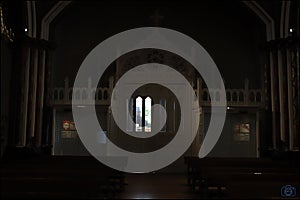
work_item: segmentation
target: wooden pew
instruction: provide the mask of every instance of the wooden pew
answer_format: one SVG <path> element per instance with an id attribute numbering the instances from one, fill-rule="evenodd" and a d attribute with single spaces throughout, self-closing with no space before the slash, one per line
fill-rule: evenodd
<path id="1" fill-rule="evenodd" d="M 78 199 L 97 198 L 113 198 L 115 194 L 123 189 L 124 183 L 124 173 L 118 171 L 110 168 L 102 164 L 92 157 L 62 156 L 43 156 L 33 158 L 12 160 L 2 163 L 1 164 L 1 196 L 7 198 L 17 198 L 21 197 L 32 198 L 47 198 L 51 199 L 56 198 L 74 198 Z"/>
<path id="2" fill-rule="evenodd" d="M 208 158 L 200 159 L 196 157 L 186 157 L 185 162 L 187 166 L 187 178 L 189 186 L 195 191 L 207 195 L 215 195 L 223 198 L 228 197 L 244 198 L 255 197 L 267 198 L 273 196 L 280 197 L 280 191 L 281 187 L 287 184 L 293 184 L 299 186 L 299 170 L 297 162 L 291 161 L 276 161 L 269 159 L 245 158 Z"/>

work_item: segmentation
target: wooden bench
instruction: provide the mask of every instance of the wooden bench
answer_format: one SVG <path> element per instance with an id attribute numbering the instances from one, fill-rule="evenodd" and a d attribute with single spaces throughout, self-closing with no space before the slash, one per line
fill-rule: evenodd
<path id="1" fill-rule="evenodd" d="M 1 164 L 1 196 L 7 198 L 17 198 L 21 197 L 34 198 L 75 198 L 79 199 L 94 198 L 112 198 L 119 192 L 123 190 L 124 182 L 124 173 L 118 171 L 110 168 L 104 165 L 92 157 L 62 156 L 44 156 L 25 159 L 21 159 L 8 161 Z"/>
<path id="2" fill-rule="evenodd" d="M 186 157 L 185 162 L 187 166 L 187 179 L 188 183 L 193 190 L 204 195 L 210 195 L 224 198 L 227 197 L 248 198 L 253 197 L 253 198 L 262 197 L 260 198 L 280 197 L 280 193 L 281 187 L 287 184 L 293 184 L 299 186 L 299 170 L 297 162 L 290 162 L 276 161 L 269 159 L 245 158 L 208 158 L 200 159 L 197 157 Z"/>

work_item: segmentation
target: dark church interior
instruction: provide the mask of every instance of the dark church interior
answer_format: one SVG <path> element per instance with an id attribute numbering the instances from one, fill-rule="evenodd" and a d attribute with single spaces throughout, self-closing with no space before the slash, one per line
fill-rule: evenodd
<path id="1" fill-rule="evenodd" d="M 131 0 L 71 1 L 33 1 L 1 0 L 1 116 L 0 151 L 1 155 L 0 172 L 0 187 L 1 199 L 152 199 L 299 199 L 300 187 L 299 145 L 300 121 L 300 91 L 299 44 L 300 0 L 212 1 Z M 111 38 L 130 30 L 142 30 L 146 27 L 154 28 L 146 30 L 170 30 L 184 35 L 201 46 L 217 67 L 225 89 L 208 87 L 207 80 L 218 82 L 215 76 L 204 76 L 193 64 L 201 60 L 197 53 L 196 47 L 183 43 L 191 57 L 187 58 L 163 48 L 153 48 L 157 45 L 180 43 L 155 31 L 144 38 L 146 42 L 163 40 L 163 44 L 150 45 L 128 51 L 123 50 L 128 41 L 106 46 L 105 51 L 114 53 L 112 61 L 104 70 L 99 64 L 104 55 L 96 55 L 99 62 L 94 66 L 95 74 L 103 73 L 99 79 L 87 78 L 78 86 L 77 82 L 80 70 L 96 49 Z M 138 157 L 159 151 L 178 138 L 191 141 L 184 149 L 180 143 L 167 152 L 167 157 L 155 157 L 154 163 L 162 163 L 182 150 L 173 161 L 149 171 L 129 170 L 129 165 L 135 169 L 152 166 L 151 161 L 142 162 L 127 155 L 115 156 L 115 146 Z M 121 86 L 138 85 L 146 79 L 150 81 L 137 88 L 123 104 L 124 112 L 119 110 L 118 114 L 126 119 L 126 132 L 118 125 L 112 108 L 115 97 L 113 91 L 117 84 L 127 73 L 133 73 L 132 78 Z M 215 112 L 212 107 L 224 108 L 226 114 L 220 134 L 211 150 L 202 158 L 199 153 L 209 135 L 210 127 L 215 125 L 212 119 Z M 81 128 L 73 110 L 87 110 L 92 108 L 101 129 Z M 181 102 L 197 102 L 197 109 L 191 113 L 197 118 L 185 118 L 188 114 Z M 166 85 L 151 83 L 151 76 L 163 69 L 168 66 L 168 70 L 160 74 Z M 178 72 L 187 81 L 185 85 L 169 78 Z M 163 114 L 155 115 L 153 104 L 165 110 L 166 119 L 162 122 Z M 102 159 L 113 160 L 120 168 L 104 163 Z M 90 139 L 94 144 L 89 146 L 86 139 L 89 134 L 97 137 Z M 101 147 L 100 157 L 95 155 L 94 146 Z M 155 122 L 160 122 L 160 130 L 155 134 Z M 148 68 L 133 69 L 145 64 L 153 64 Z M 180 98 L 174 93 L 173 89 L 182 94 Z M 223 97 L 226 101 L 225 106 L 220 102 Z M 139 135 L 156 134 L 143 138 Z"/>

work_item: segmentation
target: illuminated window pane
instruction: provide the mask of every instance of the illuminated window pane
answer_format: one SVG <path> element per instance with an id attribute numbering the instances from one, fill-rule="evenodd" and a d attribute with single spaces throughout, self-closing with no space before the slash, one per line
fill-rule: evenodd
<path id="1" fill-rule="evenodd" d="M 150 97 L 147 97 L 145 100 L 145 114 L 144 112 L 145 116 L 145 132 L 151 132 L 151 103 L 152 105 L 151 101 L 152 101 Z"/>
<path id="2" fill-rule="evenodd" d="M 139 132 L 143 131 L 142 130 L 142 99 L 143 98 L 140 97 L 136 98 L 135 102 L 136 104 L 136 117 L 135 121 L 136 125 L 136 130 L 134 131 Z"/>

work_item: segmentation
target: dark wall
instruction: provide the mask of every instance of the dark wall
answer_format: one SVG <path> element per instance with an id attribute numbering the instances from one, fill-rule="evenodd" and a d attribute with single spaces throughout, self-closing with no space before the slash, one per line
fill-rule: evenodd
<path id="1" fill-rule="evenodd" d="M 1 144 L 0 155 L 2 156 L 5 147 L 8 141 L 7 140 L 9 132 L 9 124 L 10 110 L 9 112 L 11 98 L 10 97 L 11 83 L 12 61 L 12 47 L 11 43 L 1 38 L 1 129 L 0 140 Z"/>
<path id="2" fill-rule="evenodd" d="M 1 55 L 0 59 L 1 63 L 1 120 L 0 143 L 0 155 L 2 156 L 4 152 L 7 145 L 11 146 L 15 144 L 15 135 L 19 130 L 18 126 L 19 118 L 19 108 L 21 92 L 20 85 L 20 80 L 22 76 L 22 72 L 21 50 L 22 52 L 21 44 L 25 35 L 24 30 L 24 20 L 26 20 L 24 10 L 24 2 L 21 1 L 11 0 L 9 1 L 1 1 L 3 22 L 7 29 L 11 29 L 14 34 L 14 37 L 9 39 L 8 37 L 1 33 L 1 39 L 0 43 L 1 45 L 0 49 Z M 13 41 L 9 40 L 13 38 Z"/>
<path id="3" fill-rule="evenodd" d="M 54 121 L 55 119 L 55 127 L 54 144 L 54 148 L 53 155 L 78 155 L 83 156 L 90 155 L 88 151 L 83 144 L 77 134 L 77 131 L 69 131 L 76 135 L 74 138 L 63 138 L 62 135 L 63 127 L 63 123 L 66 119 L 67 120 L 74 122 L 72 111 L 68 108 L 64 108 L 66 109 L 57 109 Z M 107 118 L 108 120 L 107 113 L 108 107 L 106 106 L 101 106 L 96 109 L 97 110 L 97 114 L 98 120 L 101 125 L 103 129 L 103 131 L 107 131 Z M 103 138 L 98 137 L 100 138 L 95 138 L 100 145 L 103 140 Z M 98 133 L 101 130 L 97 130 Z"/>
<path id="4" fill-rule="evenodd" d="M 51 25 L 50 30 L 50 39 L 56 46 L 55 50 L 51 52 L 50 59 L 52 83 L 53 86 L 62 86 L 65 77 L 69 75 L 72 84 L 81 63 L 87 55 L 94 47 L 107 38 L 122 31 L 134 28 L 148 26 L 154 26 L 149 17 L 158 9 L 163 18 L 161 26 L 179 31 L 195 39 L 207 50 L 214 60 L 218 67 L 225 81 L 226 88 L 244 88 L 244 78 L 249 78 L 251 88 L 261 88 L 262 84 L 262 70 L 265 63 L 264 55 L 260 47 L 265 41 L 265 27 L 259 19 L 241 2 L 224 2 L 220 1 L 211 3 L 204 1 L 199 4 L 187 3 L 186 2 L 178 3 L 170 1 L 156 2 L 148 2 L 141 1 L 124 2 L 116 1 L 111 3 L 107 2 L 72 2 L 55 20 Z"/>
<path id="5" fill-rule="evenodd" d="M 259 148 L 257 145 L 257 137 L 261 137 L 259 131 L 258 133 L 256 129 L 258 125 L 256 122 L 257 118 L 255 113 L 237 113 L 227 112 L 226 118 L 222 132 L 220 137 L 218 141 L 212 150 L 208 155 L 208 157 L 256 157 L 260 155 L 258 154 Z M 206 134 L 209 125 L 211 114 L 208 112 L 204 112 L 204 134 Z M 249 133 L 245 133 L 241 130 L 237 130 L 241 124 L 249 124 Z"/>

